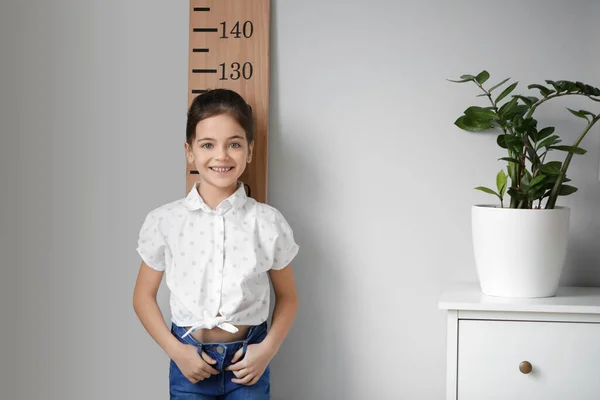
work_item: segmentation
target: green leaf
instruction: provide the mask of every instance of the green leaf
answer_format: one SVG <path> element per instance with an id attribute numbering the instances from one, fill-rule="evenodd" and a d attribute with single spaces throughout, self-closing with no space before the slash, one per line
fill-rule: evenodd
<path id="1" fill-rule="evenodd" d="M 584 84 L 582 83 L 583 88 L 581 88 L 582 93 L 592 96 L 596 96 L 600 95 L 600 91 L 599 89 L 587 84 Z"/>
<path id="2" fill-rule="evenodd" d="M 543 97 L 546 97 L 551 94 L 555 92 L 554 91 L 542 85 L 536 84 L 532 84 L 527 87 L 530 89 L 539 89 Z"/>
<path id="3" fill-rule="evenodd" d="M 538 141 L 538 142 L 548 137 L 553 133 L 554 133 L 555 129 L 554 127 L 546 127 L 539 131 L 536 136 L 536 141 Z"/>
<path id="4" fill-rule="evenodd" d="M 589 120 L 586 115 L 586 114 L 579 111 L 577 111 L 567 107 L 567 110 L 571 112 L 574 115 L 580 118 L 584 119 L 589 122 Z"/>
<path id="5" fill-rule="evenodd" d="M 578 91 L 579 88 L 578 88 L 576 83 L 570 81 L 562 80 L 558 81 L 546 80 L 545 82 L 553 86 L 557 92 L 558 93 L 565 91 L 569 92 L 573 92 Z"/>
<path id="6" fill-rule="evenodd" d="M 595 96 L 600 96 L 600 89 L 598 88 L 587 85 L 585 86 L 587 87 L 589 86 L 588 90 L 590 91 L 590 95 Z"/>
<path id="7" fill-rule="evenodd" d="M 497 173 L 496 182 L 497 188 L 501 198 L 502 196 L 503 198 L 506 189 L 507 181 L 507 176 L 503 170 L 504 169 L 500 170 L 498 174 Z"/>
<path id="8" fill-rule="evenodd" d="M 447 79 L 451 82 L 458 83 L 462 83 L 466 82 L 473 81 L 477 78 L 476 77 L 472 75 L 462 75 L 461 77 L 460 75 L 460 80 L 453 80 Z"/>
<path id="9" fill-rule="evenodd" d="M 566 86 L 568 91 L 571 92 L 578 92 L 579 90 L 579 89 L 576 83 L 571 81 L 566 81 Z"/>
<path id="10" fill-rule="evenodd" d="M 543 197 L 545 192 L 546 192 L 546 189 L 542 187 L 540 187 L 533 191 L 528 194 L 528 198 L 530 201 L 534 201 L 539 199 Z"/>
<path id="11" fill-rule="evenodd" d="M 531 162 L 533 165 L 537 165 L 541 164 L 541 161 L 535 149 L 531 147 L 527 147 L 527 157 Z"/>
<path id="12" fill-rule="evenodd" d="M 512 99 L 501 106 L 498 112 L 498 115 L 503 119 L 511 119 L 506 115 L 516 108 L 518 104 L 518 100 L 516 98 L 512 98 Z"/>
<path id="13" fill-rule="evenodd" d="M 522 199 L 524 197 L 523 193 L 516 188 L 514 187 L 510 187 L 508 190 L 508 194 L 512 197 L 517 199 L 518 200 Z"/>
<path id="14" fill-rule="evenodd" d="M 559 91 L 568 91 L 570 86 L 568 81 L 561 80 L 559 81 L 555 81 L 553 86 L 556 85 L 555 88 L 556 89 Z M 552 84 L 551 81 L 550 82 L 546 82 Z"/>
<path id="15" fill-rule="evenodd" d="M 518 115 L 522 117 L 526 114 L 529 109 L 529 107 L 525 105 L 519 104 L 513 108 L 509 109 L 505 114 L 505 118 L 507 119 L 511 119 Z"/>
<path id="16" fill-rule="evenodd" d="M 537 145 L 537 149 L 544 148 L 544 147 L 548 148 L 551 146 L 561 142 L 561 140 L 558 135 L 553 135 L 547 138 Z"/>
<path id="17" fill-rule="evenodd" d="M 491 121 L 498 118 L 498 116 L 492 109 L 475 106 L 471 106 L 463 113 L 472 120 L 480 122 L 486 122 Z"/>
<path id="18" fill-rule="evenodd" d="M 584 115 L 589 115 L 593 118 L 597 116 L 591 112 L 590 112 L 586 110 L 581 110 L 583 109 L 579 110 L 579 113 L 586 114 Z"/>
<path id="19" fill-rule="evenodd" d="M 480 72 L 476 77 L 475 80 L 481 85 L 486 82 L 489 78 L 490 76 L 488 72 L 484 70 L 485 71 Z"/>
<path id="20" fill-rule="evenodd" d="M 559 196 L 567 196 L 574 193 L 579 189 L 570 185 L 561 185 L 561 186 L 558 193 Z"/>
<path id="21" fill-rule="evenodd" d="M 520 164 L 520 160 L 516 159 L 517 158 L 505 157 L 503 157 L 498 159 L 498 160 L 502 160 L 504 161 L 511 162 L 515 163 Z"/>
<path id="22" fill-rule="evenodd" d="M 514 90 L 518 84 L 518 82 L 515 82 L 504 90 L 496 99 L 495 101 L 497 105 L 503 98 L 504 98 Z"/>
<path id="23" fill-rule="evenodd" d="M 551 190 L 558 179 L 560 175 L 561 174 L 556 174 L 558 175 L 548 175 L 546 181 L 546 182 L 549 186 L 547 187 Z M 569 182 L 572 180 L 566 177 L 564 177 L 562 178 L 562 182 L 565 183 Z"/>
<path id="24" fill-rule="evenodd" d="M 513 123 L 517 132 L 521 133 L 525 133 L 529 136 L 533 137 L 537 135 L 537 120 L 529 117 L 524 119 L 523 116 L 517 113 L 513 119 Z M 526 107 L 521 105 L 520 107 Z M 517 122 L 519 122 L 518 127 Z"/>
<path id="25" fill-rule="evenodd" d="M 530 107 L 536 102 L 531 99 L 531 98 L 520 95 L 513 95 L 513 97 L 515 97 L 521 100 L 526 105 L 529 107 Z"/>
<path id="26" fill-rule="evenodd" d="M 530 171 L 524 170 L 525 174 L 523 175 L 522 182 L 523 186 L 527 187 L 531 186 L 530 185 L 531 178 L 532 178 L 530 173 L 528 172 Z"/>
<path id="27" fill-rule="evenodd" d="M 479 186 L 474 189 L 478 190 L 483 191 L 483 192 L 494 195 L 500 198 L 500 195 L 491 189 L 481 186 Z"/>
<path id="28" fill-rule="evenodd" d="M 556 91 L 558 93 L 559 93 L 564 90 L 564 87 L 561 87 L 561 84 L 558 82 L 557 82 L 550 80 L 545 80 L 546 83 L 552 85 Z"/>
<path id="29" fill-rule="evenodd" d="M 558 161 L 554 161 L 546 163 L 541 166 L 540 167 L 540 171 L 547 175 L 558 175 L 561 173 L 560 168 L 562 167 L 562 163 Z"/>
<path id="30" fill-rule="evenodd" d="M 529 182 L 530 187 L 533 187 L 542 182 L 543 182 L 546 177 L 543 175 L 539 175 L 537 176 L 531 180 L 530 184 Z"/>
<path id="31" fill-rule="evenodd" d="M 515 173 L 516 169 L 515 171 L 516 164 L 509 162 L 507 166 L 508 175 L 511 177 L 513 177 Z"/>
<path id="32" fill-rule="evenodd" d="M 497 144 L 501 147 L 505 149 L 516 147 L 520 148 L 521 147 L 523 146 L 523 140 L 518 137 L 512 135 L 506 134 L 502 134 L 497 136 Z"/>
<path id="33" fill-rule="evenodd" d="M 501 86 L 509 80 L 511 79 L 509 78 L 507 78 L 505 79 L 499 83 L 490 88 L 488 91 L 490 93 L 497 88 Z"/>
<path id="34" fill-rule="evenodd" d="M 488 130 L 492 128 L 493 124 L 490 122 L 484 122 L 474 121 L 467 116 L 463 115 L 456 120 L 455 123 L 456 126 L 464 130 L 471 132 L 480 132 Z"/>
<path id="35" fill-rule="evenodd" d="M 585 154 L 588 151 L 584 149 L 576 146 L 569 146 L 563 145 L 565 146 L 551 146 L 548 148 L 563 151 L 567 151 L 567 152 L 576 154 L 581 155 Z"/>
<path id="36" fill-rule="evenodd" d="M 543 165 L 550 167 L 555 168 L 559 170 L 562 166 L 562 162 L 560 161 L 551 161 Z"/>

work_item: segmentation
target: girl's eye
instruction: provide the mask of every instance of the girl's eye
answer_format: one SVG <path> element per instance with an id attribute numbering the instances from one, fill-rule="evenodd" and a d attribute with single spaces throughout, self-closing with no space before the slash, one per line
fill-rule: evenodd
<path id="1" fill-rule="evenodd" d="M 212 144 L 210 143 L 203 143 L 201 147 L 205 149 L 209 149 L 212 148 Z"/>
<path id="2" fill-rule="evenodd" d="M 233 148 L 239 148 L 242 146 L 238 143 L 234 142 L 229 145 Z"/>

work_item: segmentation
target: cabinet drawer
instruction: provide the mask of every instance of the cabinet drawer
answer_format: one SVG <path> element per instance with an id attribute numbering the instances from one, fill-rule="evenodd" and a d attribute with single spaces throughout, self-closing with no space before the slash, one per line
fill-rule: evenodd
<path id="1" fill-rule="evenodd" d="M 458 366 L 457 387 L 459 400 L 509 400 L 534 400 L 538 399 L 575 400 L 600 399 L 600 324 L 545 322 L 469 320 L 458 320 Z M 531 373 L 526 374 L 521 372 L 519 366 L 524 360 L 532 365 Z"/>

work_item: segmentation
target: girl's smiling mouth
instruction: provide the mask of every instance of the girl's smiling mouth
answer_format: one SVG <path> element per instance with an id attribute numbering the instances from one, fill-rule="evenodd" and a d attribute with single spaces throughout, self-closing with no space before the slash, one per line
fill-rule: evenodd
<path id="1" fill-rule="evenodd" d="M 213 171 L 219 173 L 226 173 L 231 171 L 234 167 L 208 167 Z"/>

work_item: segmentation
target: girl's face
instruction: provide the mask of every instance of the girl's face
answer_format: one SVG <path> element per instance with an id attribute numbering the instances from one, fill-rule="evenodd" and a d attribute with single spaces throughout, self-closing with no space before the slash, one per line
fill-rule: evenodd
<path id="1" fill-rule="evenodd" d="M 192 147 L 185 143 L 186 154 L 189 162 L 194 164 L 198 172 L 201 185 L 209 185 L 219 189 L 235 188 L 239 179 L 252 157 L 253 143 L 248 143 L 244 129 L 230 116 L 226 114 L 221 114 L 204 119 L 196 125 L 196 134 Z"/>

